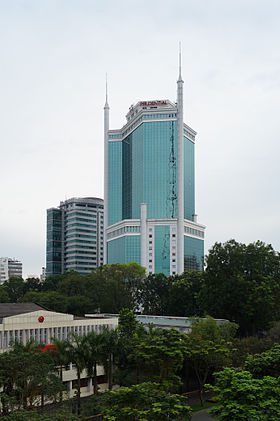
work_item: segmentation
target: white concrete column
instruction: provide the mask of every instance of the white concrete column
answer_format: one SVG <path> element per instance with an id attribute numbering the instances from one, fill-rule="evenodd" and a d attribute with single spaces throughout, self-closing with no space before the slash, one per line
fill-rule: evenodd
<path id="1" fill-rule="evenodd" d="M 108 143 L 109 121 L 109 110 L 110 110 L 108 102 L 107 91 L 107 77 L 106 80 L 106 99 L 104 109 L 104 211 L 103 244 L 103 263 L 106 264 L 107 262 L 107 237 L 108 217 Z"/>
<path id="2" fill-rule="evenodd" d="M 178 206 L 177 229 L 177 270 L 178 274 L 183 273 L 184 269 L 184 133 L 183 110 L 183 82 L 181 74 L 181 53 L 180 51 L 179 64 L 179 77 L 177 83 L 177 121 L 178 143 Z"/>
<path id="3" fill-rule="evenodd" d="M 93 384 L 91 376 L 88 380 L 87 390 L 89 393 L 93 392 Z"/>
<path id="4" fill-rule="evenodd" d="M 145 268 L 146 270 L 148 269 L 147 260 L 147 204 L 145 203 L 141 203 L 140 207 L 141 207 L 140 225 L 141 241 L 141 266 Z"/>
<path id="5" fill-rule="evenodd" d="M 26 339 L 26 331 L 24 328 L 22 331 L 22 344 L 25 345 L 26 345 L 27 340 Z"/>
<path id="6" fill-rule="evenodd" d="M 67 383 L 67 387 L 70 399 L 72 396 L 72 381 L 70 381 Z"/>
<path id="7" fill-rule="evenodd" d="M 50 328 L 46 328 L 46 344 L 49 344 L 50 342 Z"/>

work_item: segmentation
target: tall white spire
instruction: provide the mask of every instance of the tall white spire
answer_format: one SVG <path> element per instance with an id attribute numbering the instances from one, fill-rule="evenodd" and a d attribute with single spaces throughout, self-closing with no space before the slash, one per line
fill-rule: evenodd
<path id="1" fill-rule="evenodd" d="M 109 110 L 108 97 L 108 93 L 107 72 L 106 74 L 106 96 L 104 110 L 104 226 L 103 231 L 104 229 L 103 238 L 104 243 L 103 246 L 103 263 L 106 264 L 107 262 L 107 238 L 108 216 L 108 143 L 109 121 Z"/>
<path id="2" fill-rule="evenodd" d="M 108 98 L 108 85 L 107 76 L 107 72 L 106 75 L 106 84 L 105 93 L 106 91 L 105 98 L 106 98 L 105 101 L 105 107 L 103 108 L 108 107 L 109 109 Z"/>
<path id="3" fill-rule="evenodd" d="M 181 63 L 181 42 L 179 42 L 179 73 L 178 82 L 181 81 L 179 82 L 183 82 L 182 76 L 181 73 L 182 68 Z"/>
<path id="4" fill-rule="evenodd" d="M 177 83 L 177 122 L 178 144 L 178 199 L 177 234 L 177 272 L 180 274 L 184 272 L 184 133 L 183 110 L 183 81 L 181 71 L 181 42 L 179 45 L 179 75 Z"/>

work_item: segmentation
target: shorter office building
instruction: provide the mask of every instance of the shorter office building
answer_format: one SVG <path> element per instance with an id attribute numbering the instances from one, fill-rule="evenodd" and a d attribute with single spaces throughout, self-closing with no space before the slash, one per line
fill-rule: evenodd
<path id="1" fill-rule="evenodd" d="M 74 316 L 74 315 L 49 311 L 36 304 L 30 303 L 0 303 L 0 352 L 4 352 L 9 350 L 16 341 L 25 344 L 32 339 L 39 344 L 51 344 L 53 338 L 61 340 L 70 339 L 73 333 L 83 336 L 93 331 L 99 333 L 105 328 L 112 329 L 116 328 L 118 323 L 118 318 L 109 316 L 79 317 Z M 71 398 L 75 395 L 76 389 L 77 373 L 73 364 L 70 364 L 63 369 L 63 382 L 67 389 L 67 397 Z M 87 396 L 93 393 L 92 379 L 87 376 L 87 373 L 85 369 L 81 375 L 81 396 Z M 98 366 L 97 374 L 99 389 L 104 390 L 107 386 L 104 370 L 102 366 Z"/>
<path id="2" fill-rule="evenodd" d="M 103 264 L 103 217 L 104 209 L 103 200 L 98 198 L 89 197 L 87 198 L 72 198 L 60 203 L 59 208 L 51 208 L 47 210 L 47 228 L 46 261 L 46 269 L 45 276 L 61 274 L 71 270 L 77 271 L 81 274 L 89 274 L 95 269 Z"/>
<path id="3" fill-rule="evenodd" d="M 0 260 L 0 284 L 4 283 L 4 282 L 9 280 L 12 277 L 22 277 L 22 263 L 18 260 L 12 258 L 6 257 L 1 257 Z"/>

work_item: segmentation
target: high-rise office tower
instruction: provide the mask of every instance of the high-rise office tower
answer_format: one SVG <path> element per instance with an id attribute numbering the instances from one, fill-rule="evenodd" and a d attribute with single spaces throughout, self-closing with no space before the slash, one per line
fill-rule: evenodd
<path id="1" fill-rule="evenodd" d="M 19 261 L 15 259 L 6 257 L 0 257 L 0 284 L 4 283 L 4 282 L 9 280 L 12 277 L 22 277 L 22 263 Z"/>
<path id="2" fill-rule="evenodd" d="M 103 265 L 103 200 L 98 198 L 73 198 L 60 203 L 59 208 L 51 208 L 47 210 L 47 247 L 46 270 L 46 276 L 63 273 L 70 270 L 74 270 L 82 274 L 88 274 L 97 267 Z"/>
<path id="3" fill-rule="evenodd" d="M 108 263 L 126 263 L 132 261 L 138 262 L 151 273 L 164 273 L 168 275 L 180 274 L 185 270 L 202 270 L 204 254 L 204 226 L 198 223 L 195 208 L 195 131 L 183 122 L 183 83 L 180 64 L 179 78 L 177 84 L 177 103 L 165 100 L 141 101 L 130 107 L 126 116 L 127 122 L 120 130 L 109 130 L 109 108 L 106 89 L 106 101 L 104 109 L 104 167 L 105 171 L 104 182 L 104 212 L 106 257 Z"/>

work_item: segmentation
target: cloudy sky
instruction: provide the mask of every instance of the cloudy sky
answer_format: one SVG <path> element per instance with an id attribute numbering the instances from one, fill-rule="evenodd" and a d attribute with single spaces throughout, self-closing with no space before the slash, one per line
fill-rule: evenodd
<path id="1" fill-rule="evenodd" d="M 199 221 L 207 226 L 206 251 L 217 241 L 224 241 L 233 238 L 246 243 L 260 239 L 280 250 L 280 197 L 279 193 L 280 87 L 280 2 L 276 0 L 144 0 L 140 1 L 112 0 L 0 0 L 0 256 L 16 257 L 24 262 L 24 274 L 38 274 L 45 263 L 45 238 L 46 208 L 59 205 L 61 200 L 75 196 L 103 196 L 103 116 L 105 75 L 108 71 L 111 129 L 122 125 L 129 106 L 139 100 L 168 98 L 175 101 L 176 93 L 178 41 L 182 41 L 183 55 L 183 75 L 185 82 L 185 121 L 198 132 L 196 150 L 196 198 Z"/>

